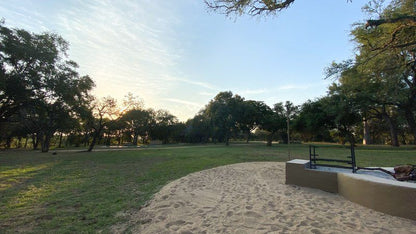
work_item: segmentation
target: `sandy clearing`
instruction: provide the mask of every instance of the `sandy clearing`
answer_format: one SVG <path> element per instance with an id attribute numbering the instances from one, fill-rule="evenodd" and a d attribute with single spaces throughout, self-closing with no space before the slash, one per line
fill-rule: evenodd
<path id="1" fill-rule="evenodd" d="M 372 210 L 346 200 L 341 196 L 313 189 L 284 184 L 285 180 L 285 164 L 273 162 L 257 162 L 229 165 L 215 168 L 191 174 L 168 184 L 157 193 L 147 206 L 136 212 L 130 212 L 124 215 L 130 219 L 128 223 L 113 226 L 112 232 L 124 232 L 127 228 L 134 233 L 359 233 L 416 233 L 416 221 L 392 216 Z"/>

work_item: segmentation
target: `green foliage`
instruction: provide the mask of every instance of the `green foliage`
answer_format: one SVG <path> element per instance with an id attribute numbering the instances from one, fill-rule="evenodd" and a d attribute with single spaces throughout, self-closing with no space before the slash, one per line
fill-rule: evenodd
<path id="1" fill-rule="evenodd" d="M 231 137 L 232 132 L 237 129 L 237 122 L 242 109 L 241 106 L 245 99 L 237 95 L 233 96 L 232 92 L 228 91 L 229 92 L 221 92 L 212 100 L 210 102 L 205 109 L 204 114 L 206 115 L 210 122 L 212 130 L 212 137 L 220 142 L 224 142 L 227 146 Z"/>
<path id="2" fill-rule="evenodd" d="M 156 124 L 155 113 L 153 110 L 132 109 L 132 110 L 126 112 L 121 118 L 121 119 L 127 127 L 127 129 L 133 136 L 133 140 L 132 144 L 135 146 L 137 145 L 139 135 L 142 139 L 144 143 L 147 139 L 153 126 Z"/>
<path id="3" fill-rule="evenodd" d="M 416 144 L 416 124 L 415 120 L 416 102 L 416 55 L 416 7 L 413 0 L 404 0 L 392 1 L 389 5 L 385 6 L 382 1 L 374 0 L 365 6 L 364 10 L 374 16 L 375 20 L 368 20 L 366 24 L 356 24 L 351 33 L 356 41 L 358 52 L 354 60 L 348 60 L 339 64 L 333 63 L 326 71 L 328 77 L 334 77 L 338 79 L 338 83 L 334 83 L 329 90 L 329 97 L 334 98 L 341 98 L 342 102 L 335 101 L 334 105 L 338 103 L 348 103 L 348 105 L 342 104 L 341 110 L 350 105 L 350 111 L 347 118 L 338 115 L 343 122 L 347 121 L 352 126 L 354 118 L 359 122 L 351 113 L 359 113 L 367 123 L 371 120 L 382 120 L 389 130 L 391 145 L 399 146 L 398 134 L 409 129 Z M 349 128 L 347 135 L 351 135 L 353 129 Z"/>
<path id="4" fill-rule="evenodd" d="M 278 103 L 276 104 L 275 104 L 273 109 L 269 108 L 270 107 L 265 107 L 264 115 L 262 121 L 261 121 L 259 126 L 260 128 L 269 132 L 269 136 L 267 138 L 267 146 L 271 146 L 274 139 L 275 134 L 284 129 L 285 129 L 285 123 L 286 117 L 284 113 L 284 108 L 282 103 Z"/>
<path id="5" fill-rule="evenodd" d="M 161 140 L 163 144 L 167 144 L 171 141 L 175 141 L 179 139 L 175 139 L 177 136 L 180 139 L 183 134 L 185 128 L 185 124 L 179 124 L 178 119 L 167 111 L 163 110 L 160 110 L 156 112 L 156 123 L 151 132 L 152 138 L 156 139 Z"/>
<path id="6" fill-rule="evenodd" d="M 66 59 L 66 53 L 68 49 L 68 43 L 60 36 L 52 33 L 34 34 L 22 29 L 10 29 L 0 23 L 0 62 L 1 66 L 0 115 L 0 122 L 7 122 L 14 116 L 19 116 L 21 123 L 27 128 L 30 133 L 37 134 L 42 146 L 42 151 L 48 151 L 50 139 L 57 130 L 70 126 L 73 119 L 78 117 L 78 110 L 88 104 L 90 100 L 89 90 L 95 85 L 89 76 L 80 76 L 76 70 L 79 66 L 74 62 Z"/>

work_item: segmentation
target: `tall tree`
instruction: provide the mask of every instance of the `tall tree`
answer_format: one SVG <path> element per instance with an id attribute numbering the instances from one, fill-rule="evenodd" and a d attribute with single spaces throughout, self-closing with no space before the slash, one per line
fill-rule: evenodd
<path id="1" fill-rule="evenodd" d="M 263 102 L 256 101 L 252 100 L 246 100 L 239 104 L 236 115 L 236 120 L 237 128 L 241 130 L 246 136 L 246 143 L 250 142 L 249 141 L 251 132 L 261 124 L 268 110 L 268 106 Z"/>
<path id="2" fill-rule="evenodd" d="M 6 121 L 12 114 L 25 113 L 24 119 L 30 119 L 42 147 L 42 152 L 48 152 L 51 137 L 61 127 L 77 116 L 77 110 L 89 103 L 91 97 L 89 93 L 94 84 L 89 76 L 80 76 L 77 71 L 78 65 L 73 61 L 67 60 L 68 43 L 60 36 L 52 33 L 34 34 L 22 29 L 11 29 L 6 27 L 0 22 L 0 61 L 1 65 L 0 108 L 0 121 Z"/>
<path id="3" fill-rule="evenodd" d="M 213 132 L 213 137 L 219 141 L 225 143 L 228 147 L 231 136 L 233 132 L 237 131 L 237 123 L 239 111 L 244 100 L 245 99 L 237 95 L 233 95 L 231 91 L 226 92 L 221 92 L 215 96 L 213 100 L 211 100 L 205 109 L 204 114 L 209 118 L 210 122 Z"/>
<path id="4" fill-rule="evenodd" d="M 319 140 L 317 141 L 328 140 L 324 137 L 328 134 L 328 129 L 333 128 L 329 124 L 330 120 L 327 115 L 323 103 L 318 100 L 312 101 L 308 100 L 307 102 L 303 103 L 296 118 L 294 119 L 293 124 L 293 128 L 296 132 L 300 133 L 304 141 Z"/>
<path id="5" fill-rule="evenodd" d="M 287 135 L 287 144 L 290 144 L 290 121 L 295 115 L 297 111 L 298 107 L 294 105 L 293 104 L 292 102 L 288 101 L 287 100 L 284 106 L 285 110 L 286 119 L 287 127 L 286 125 Z"/>
<path id="6" fill-rule="evenodd" d="M 117 103 L 115 99 L 111 97 L 107 97 L 100 99 L 93 102 L 91 107 L 90 114 L 88 118 L 87 125 L 92 131 L 92 140 L 87 151 L 90 152 L 92 151 L 101 135 L 104 129 L 114 118 L 118 117 L 117 112 Z"/>
<path id="7" fill-rule="evenodd" d="M 167 111 L 165 110 L 157 110 L 155 114 L 155 125 L 152 131 L 152 137 L 154 137 L 157 139 L 161 140 L 163 144 L 167 144 L 172 137 L 173 139 L 173 136 L 175 132 L 175 126 L 178 122 L 178 119 Z"/>
<path id="8" fill-rule="evenodd" d="M 269 132 L 266 145 L 268 146 L 272 146 L 272 142 L 274 138 L 276 133 L 285 129 L 285 122 L 286 118 L 283 103 L 279 102 L 281 103 L 276 103 L 272 109 L 267 106 L 263 107 L 265 108 L 264 112 L 264 116 L 260 123 L 260 128 Z"/>
<path id="9" fill-rule="evenodd" d="M 334 65 L 328 70 L 330 74 L 339 74 L 341 85 L 340 90 L 361 106 L 361 110 L 366 122 L 369 115 L 382 119 L 390 129 L 391 144 L 398 147 L 398 114 L 404 116 L 413 135 L 416 144 L 416 124 L 415 120 L 416 100 L 416 25 L 413 19 L 416 17 L 416 6 L 413 0 L 397 0 L 384 7 L 383 1 L 374 0 L 365 6 L 366 12 L 372 14 L 375 20 L 370 20 L 365 24 L 357 24 L 352 33 L 357 44 L 358 52 L 355 61 Z"/>
<path id="10" fill-rule="evenodd" d="M 127 127 L 127 129 L 131 134 L 133 136 L 132 141 L 133 146 L 137 146 L 139 136 L 142 138 L 143 144 L 149 136 L 149 135 L 156 122 L 155 117 L 155 112 L 151 109 L 146 110 L 142 109 L 131 109 L 124 114 L 121 118 Z"/>
<path id="11" fill-rule="evenodd" d="M 204 111 L 202 111 L 199 113 L 191 119 L 186 122 L 186 128 L 185 133 L 187 141 L 191 143 L 207 143 L 212 135 L 212 131 L 210 121 L 208 117 L 204 114 Z"/>

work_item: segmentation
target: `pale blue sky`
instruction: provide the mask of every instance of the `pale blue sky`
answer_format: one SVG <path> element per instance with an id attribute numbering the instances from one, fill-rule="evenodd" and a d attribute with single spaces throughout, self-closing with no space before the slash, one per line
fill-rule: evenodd
<path id="1" fill-rule="evenodd" d="M 148 108 L 166 109 L 183 121 L 192 117 L 219 92 L 229 90 L 246 98 L 265 102 L 269 105 L 289 100 L 297 104 L 325 95 L 330 81 L 324 79 L 323 71 L 333 60 L 340 61 L 352 57 L 354 45 L 350 40 L 349 33 L 352 23 L 366 19 L 360 8 L 368 1 L 324 0 L 298 0 L 287 10 L 274 17 L 255 18 L 246 16 L 230 19 L 207 10 L 202 0 L 58 0 L 1 0 L 0 5 L 0 14 L 6 21 L 7 26 L 22 28 L 36 33 L 46 31 L 58 33 L 70 43 L 69 57 L 80 65 L 80 72 L 91 76 L 97 84 L 93 94 L 99 97 L 110 95 L 121 102 L 124 96 L 129 92 L 140 97 Z"/>

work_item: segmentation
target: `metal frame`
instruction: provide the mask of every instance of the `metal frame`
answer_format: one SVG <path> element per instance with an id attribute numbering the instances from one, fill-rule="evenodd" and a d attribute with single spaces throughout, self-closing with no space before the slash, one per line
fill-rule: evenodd
<path id="1" fill-rule="evenodd" d="M 316 150 L 317 146 L 309 145 L 309 150 L 310 168 L 312 169 L 316 169 L 316 166 L 322 166 L 338 168 L 352 169 L 352 173 L 356 173 L 357 169 L 358 169 L 356 165 L 355 152 L 354 147 L 352 144 L 350 148 L 351 152 L 351 156 L 347 156 L 348 160 L 336 159 L 316 158 L 320 154 L 316 154 Z M 329 164 L 319 163 L 319 161 L 328 162 L 336 162 L 349 164 L 351 166 L 335 165 Z"/>

